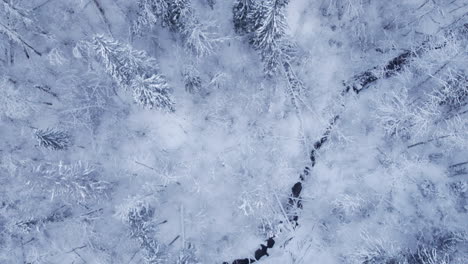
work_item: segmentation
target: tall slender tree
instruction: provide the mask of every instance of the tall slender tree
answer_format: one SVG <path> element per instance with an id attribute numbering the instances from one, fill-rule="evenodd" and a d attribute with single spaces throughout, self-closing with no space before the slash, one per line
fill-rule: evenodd
<path id="1" fill-rule="evenodd" d="M 207 25 L 200 22 L 193 10 L 190 0 L 141 0 L 139 3 L 139 15 L 133 27 L 133 34 L 141 34 L 142 28 L 151 28 L 158 24 L 176 34 L 181 38 L 186 49 L 199 57 L 211 54 L 213 52 L 215 44 L 219 41 L 208 29 Z"/>
<path id="2" fill-rule="evenodd" d="M 131 85 L 133 91 L 133 95 L 136 102 L 144 107 L 149 109 L 156 108 L 166 109 L 170 111 L 175 111 L 174 104 L 171 98 L 169 93 L 170 89 L 165 79 L 160 75 L 153 75 L 148 78 L 141 76 L 137 76 L 133 81 Z"/>
<path id="3" fill-rule="evenodd" d="M 252 0 L 236 0 L 235 4 L 233 6 L 233 17 L 234 29 L 237 34 L 241 34 L 250 33 L 252 30 L 252 26 L 250 21 L 250 17 L 252 12 L 255 8 L 255 2 Z"/>
<path id="4" fill-rule="evenodd" d="M 81 42 L 78 46 L 78 50 L 83 51 L 91 52 L 103 65 L 106 71 L 122 89 L 133 91 L 134 98 L 137 103 L 147 108 L 154 108 L 167 109 L 171 111 L 175 110 L 173 101 L 169 92 L 169 87 L 164 77 L 158 73 L 157 64 L 154 58 L 150 57 L 143 51 L 134 50 L 131 46 L 109 38 L 99 35 L 95 35 L 91 41 L 87 41 Z"/>
<path id="5" fill-rule="evenodd" d="M 243 34 L 248 33 L 251 45 L 260 53 L 264 66 L 265 75 L 272 76 L 282 69 L 285 63 L 289 64 L 291 47 L 291 43 L 287 35 L 287 26 L 285 12 L 285 8 L 288 3 L 286 0 L 268 0 L 259 2 L 255 2 L 248 0 L 239 0 L 234 4 L 233 11 L 233 21 L 235 31 L 239 34 Z"/>

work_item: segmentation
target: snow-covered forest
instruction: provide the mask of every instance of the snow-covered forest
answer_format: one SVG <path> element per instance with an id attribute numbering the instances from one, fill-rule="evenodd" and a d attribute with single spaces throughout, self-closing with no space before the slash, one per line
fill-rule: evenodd
<path id="1" fill-rule="evenodd" d="M 0 0 L 0 264 L 247 264 L 251 263 L 292 264 L 354 263 L 359 264 L 468 264 L 468 1 L 462 0 L 49 0 Z"/>

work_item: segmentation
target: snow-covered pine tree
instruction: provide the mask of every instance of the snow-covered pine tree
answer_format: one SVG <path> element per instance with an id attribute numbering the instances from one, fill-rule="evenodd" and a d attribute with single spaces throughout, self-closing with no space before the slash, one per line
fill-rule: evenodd
<path id="1" fill-rule="evenodd" d="M 53 128 L 47 128 L 46 130 L 38 129 L 34 131 L 34 135 L 40 146 L 53 150 L 64 150 L 69 147 L 71 143 L 71 139 L 70 135 L 66 132 L 59 129 Z"/>
<path id="2" fill-rule="evenodd" d="M 288 84 L 288 93 L 291 97 L 291 101 L 299 114 L 298 101 L 303 91 L 303 83 L 297 76 L 291 64 L 292 59 L 296 56 L 297 50 L 296 44 L 288 37 L 286 32 L 287 28 L 285 9 L 290 0 L 270 0 L 259 2 L 254 2 L 247 0 L 239 0 L 234 7 L 233 12 L 233 19 L 236 32 L 240 34 L 249 33 L 250 41 L 251 45 L 260 53 L 264 66 L 264 72 L 267 76 L 271 77 L 280 72 L 284 73 Z"/>
<path id="3" fill-rule="evenodd" d="M 238 0 L 233 9 L 233 19 L 236 32 L 240 34 L 249 33 L 250 41 L 251 45 L 260 53 L 264 66 L 264 71 L 267 76 L 271 77 L 280 72 L 284 73 L 288 82 L 288 94 L 290 95 L 292 103 L 298 112 L 298 100 L 301 95 L 303 87 L 302 81 L 298 78 L 291 65 L 292 58 L 296 57 L 297 47 L 295 43 L 289 39 L 286 32 L 287 28 L 285 8 L 289 1 L 287 0 L 269 0 L 255 3 L 248 0 Z"/>
<path id="4" fill-rule="evenodd" d="M 143 28 L 149 27 L 150 28 L 154 27 L 158 23 L 164 24 L 163 23 L 164 20 L 167 20 L 168 8 L 168 4 L 166 0 L 140 0 L 138 3 L 138 16 L 136 20 L 133 25 L 133 33 L 138 35 L 142 33 Z"/>
<path id="5" fill-rule="evenodd" d="M 133 34 L 141 34 L 141 30 L 144 28 L 153 28 L 157 23 L 175 33 L 179 34 L 186 49 L 199 57 L 213 53 L 215 43 L 219 40 L 214 38 L 208 29 L 207 25 L 200 22 L 195 15 L 193 9 L 189 0 L 177 0 L 173 1 L 165 0 L 141 0 L 139 3 L 139 15 L 133 27 Z"/>
<path id="6" fill-rule="evenodd" d="M 270 76 L 277 72 L 284 62 L 285 58 L 284 50 L 286 45 L 285 40 L 287 27 L 285 13 L 285 7 L 288 1 L 282 0 L 270 0 L 261 3 L 254 12 L 251 19 L 253 19 L 253 26 L 254 30 L 252 40 L 252 44 L 260 53 L 264 63 L 265 73 Z"/>
<path id="7" fill-rule="evenodd" d="M 206 25 L 202 24 L 194 19 L 191 19 L 186 25 L 181 33 L 184 40 L 185 47 L 188 51 L 193 53 L 198 57 L 206 56 L 213 53 L 217 40 L 211 34 Z"/>
<path id="8" fill-rule="evenodd" d="M 155 71 L 156 61 L 145 53 L 147 52 L 135 50 L 129 45 L 110 38 L 108 38 L 102 35 L 95 35 L 89 43 L 87 41 L 79 43 L 78 47 L 80 48 L 85 47 L 92 52 L 103 65 L 106 71 L 116 82 L 121 88 L 127 89 L 137 74 L 143 74 L 149 71 Z"/>
<path id="9" fill-rule="evenodd" d="M 61 222 L 72 216 L 72 208 L 63 204 L 62 206 L 53 210 L 50 214 L 46 216 L 34 217 L 29 217 L 25 219 L 19 220 L 21 221 L 16 221 L 12 224 L 10 232 L 15 233 L 16 230 L 22 233 L 28 233 L 34 230 L 41 230 L 46 229 L 48 224 L 54 223 Z"/>
<path id="10" fill-rule="evenodd" d="M 189 0 L 140 0 L 138 4 L 139 9 L 138 13 L 138 17 L 133 27 L 135 34 L 140 34 L 142 29 L 146 27 L 152 28 L 155 25 L 159 23 L 162 27 L 167 27 L 174 32 L 180 32 L 185 28 L 186 20 L 191 17 L 192 10 Z"/>
<path id="11" fill-rule="evenodd" d="M 272 45 L 276 45 L 278 41 L 284 38 L 286 34 L 286 29 L 287 27 L 285 13 L 285 7 L 287 2 L 283 0 L 268 0 L 256 5 L 256 9 L 251 17 L 254 28 L 253 44 L 255 48 L 262 49 L 266 49 Z"/>
<path id="12" fill-rule="evenodd" d="M 182 74 L 184 79 L 185 86 L 185 90 L 190 93 L 193 93 L 200 90 L 201 89 L 202 81 L 200 77 L 200 73 L 198 72 L 197 68 L 192 65 L 188 65 L 184 70 Z"/>
<path id="13" fill-rule="evenodd" d="M 176 260 L 176 264 L 200 264 L 196 256 L 195 251 L 196 250 L 193 244 L 189 243 L 187 243 L 187 248 L 185 248 L 179 252 L 179 255 Z"/>
<path id="14" fill-rule="evenodd" d="M 150 264 L 154 264 L 165 263 L 166 258 L 165 254 L 164 245 L 159 243 L 155 238 L 156 229 L 156 225 L 153 220 L 154 213 L 154 209 L 147 204 L 140 203 L 135 207 L 129 210 L 125 220 L 130 228 L 130 236 L 133 238 L 139 240 L 140 246 L 144 251 L 144 255 L 146 262 Z"/>
<path id="15" fill-rule="evenodd" d="M 153 75 L 148 78 L 138 75 L 133 81 L 131 85 L 133 92 L 134 100 L 139 104 L 146 108 L 150 109 L 155 108 L 165 109 L 173 112 L 175 110 L 173 101 L 170 95 L 170 89 L 166 81 L 163 76 L 159 75 Z"/>
<path id="16" fill-rule="evenodd" d="M 461 72 L 454 71 L 448 74 L 448 81 L 444 82 L 441 88 L 436 90 L 432 92 L 431 96 L 431 100 L 435 103 L 441 106 L 445 106 L 447 112 L 457 112 L 461 108 L 468 105 L 468 76 Z"/>
<path id="17" fill-rule="evenodd" d="M 32 171 L 37 175 L 27 182 L 32 188 L 47 192 L 50 194 L 51 200 L 57 197 L 64 199 L 69 199 L 75 202 L 80 202 L 98 199 L 98 198 L 107 196 L 112 188 L 112 183 L 98 179 L 99 174 L 95 167 L 92 166 L 85 162 L 80 161 L 69 164 L 63 163 L 61 160 L 58 164 L 52 163 L 45 163 L 38 166 Z"/>
<path id="18" fill-rule="evenodd" d="M 193 11 L 191 7 L 190 0 L 169 0 L 168 3 L 169 8 L 168 10 L 167 19 L 163 22 L 167 23 L 163 26 L 168 26 L 171 31 L 175 32 L 179 32 L 183 31 L 189 19 L 192 19 Z"/>
<path id="19" fill-rule="evenodd" d="M 163 76 L 157 72 L 157 64 L 154 58 L 147 55 L 146 52 L 134 50 L 131 46 L 112 39 L 107 38 L 101 35 L 97 35 L 89 42 L 82 42 L 78 45 L 78 49 L 82 51 L 85 49 L 92 52 L 103 65 L 106 71 L 122 89 L 133 91 L 134 98 L 138 104 L 148 108 L 166 108 L 174 112 L 174 103 L 170 96 L 167 83 Z"/>
<path id="20" fill-rule="evenodd" d="M 387 136 L 395 136 L 400 138 L 404 141 L 412 140 L 423 140 L 408 146 L 409 148 L 435 141 L 437 139 L 444 139 L 444 143 L 455 142 L 458 147 L 465 145 L 468 141 L 468 133 L 466 133 L 467 122 L 462 116 L 467 113 L 466 106 L 468 103 L 468 88 L 466 78 L 463 74 L 450 73 L 447 80 L 442 80 L 443 85 L 441 87 L 433 88 L 432 91 L 416 99 L 412 99 L 408 88 L 404 87 L 396 91 L 391 91 L 383 94 L 376 99 L 374 115 L 378 125 L 386 132 Z"/>
<path id="21" fill-rule="evenodd" d="M 250 42 L 253 47 L 258 50 L 264 63 L 264 71 L 268 76 L 272 76 L 281 69 L 284 63 L 289 63 L 291 55 L 291 47 L 293 47 L 287 37 L 286 31 L 287 27 L 285 12 L 285 8 L 289 1 L 285 0 L 268 0 L 259 2 L 255 2 L 250 0 L 238 0 L 233 7 L 233 18 L 234 28 L 237 34 L 242 34 L 249 33 Z"/>
<path id="22" fill-rule="evenodd" d="M 233 6 L 233 17 L 234 29 L 237 34 L 241 34 L 250 33 L 252 30 L 252 24 L 249 17 L 254 9 L 254 1 L 252 0 L 236 0 L 235 4 Z"/>

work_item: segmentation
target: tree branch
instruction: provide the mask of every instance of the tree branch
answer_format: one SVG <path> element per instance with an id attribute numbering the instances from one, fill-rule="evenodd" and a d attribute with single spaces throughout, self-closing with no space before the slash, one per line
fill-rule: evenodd
<path id="1" fill-rule="evenodd" d="M 0 21 L 0 32 L 2 31 L 11 39 L 30 49 L 31 50 L 39 56 L 42 56 L 42 53 L 37 50 L 23 39 L 20 35 L 2 23 Z"/>
<path id="2" fill-rule="evenodd" d="M 105 14 L 105 12 L 102 6 L 98 0 L 92 0 L 98 10 L 101 17 L 103 21 L 107 28 L 109 34 L 113 37 L 113 33 L 112 32 L 110 23 Z"/>

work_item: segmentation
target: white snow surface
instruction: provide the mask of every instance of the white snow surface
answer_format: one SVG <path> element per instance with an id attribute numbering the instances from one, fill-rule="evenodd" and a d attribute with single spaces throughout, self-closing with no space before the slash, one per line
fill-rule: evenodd
<path id="1" fill-rule="evenodd" d="M 212 53 L 200 55 L 187 48 L 181 33 L 156 24 L 139 35 L 129 34 L 138 16 L 139 1 L 115 0 L 0 0 L 0 263 L 102 263 L 117 264 L 156 263 L 189 264 L 234 263 L 235 259 L 254 258 L 254 253 L 267 238 L 274 236 L 275 244 L 257 263 L 288 264 L 343 263 L 468 264 L 468 4 L 462 0 L 318 0 L 290 0 L 283 10 L 287 23 L 286 38 L 296 45 L 297 55 L 291 66 L 304 87 L 293 105 L 288 88 L 290 84 L 283 71 L 270 78 L 264 74 L 262 58 L 249 41 L 249 36 L 235 33 L 233 21 L 233 0 L 191 0 L 191 14 L 215 39 Z M 153 58 L 155 71 L 166 79 L 175 105 L 175 111 L 143 108 L 133 101 L 132 91 L 122 88 L 99 58 L 76 47 L 96 36 L 101 35 L 124 44 Z M 33 134 L 48 128 L 66 132 L 71 137 L 70 145 L 63 149 L 46 148 Z M 341 97 L 345 82 L 370 69 L 380 78 L 358 94 L 351 92 Z M 383 67 L 394 58 L 408 50 L 422 48 L 397 74 L 386 76 Z M 301 208 L 286 209 L 291 190 L 306 165 L 312 170 L 302 183 Z M 337 113 L 339 118 L 323 146 L 317 151 L 315 166 L 311 166 L 310 153 Z M 191 65 L 202 82 L 199 89 L 189 92 L 185 87 L 184 71 Z M 139 229 L 129 220 L 130 212 L 141 212 L 141 208 L 152 211 Z M 149 260 L 146 240 L 159 245 L 161 259 Z M 285 213 L 298 215 L 298 226 L 292 229 Z M 2 29 L 2 25 L 14 30 L 22 40 L 15 39 Z M 23 41 L 42 54 L 37 54 Z"/>

